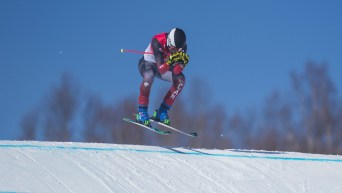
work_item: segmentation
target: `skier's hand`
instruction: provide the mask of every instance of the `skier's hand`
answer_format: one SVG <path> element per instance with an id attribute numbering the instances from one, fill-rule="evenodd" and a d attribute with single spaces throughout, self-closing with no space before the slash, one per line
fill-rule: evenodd
<path id="1" fill-rule="evenodd" d="M 169 57 L 167 62 L 165 63 L 170 66 L 171 65 L 172 65 L 178 61 L 180 60 L 180 56 L 179 52 L 174 52 L 176 53 L 171 54 Z"/>
<path id="2" fill-rule="evenodd" d="M 186 66 L 190 59 L 189 55 L 184 52 L 180 52 L 180 59 L 178 63 L 183 64 L 184 68 Z"/>
<path id="3" fill-rule="evenodd" d="M 183 64 L 185 66 L 188 62 L 190 58 L 189 57 L 185 52 L 179 51 L 181 52 L 177 52 L 170 55 L 169 60 L 165 63 L 168 65 L 172 65 L 176 63 Z"/>

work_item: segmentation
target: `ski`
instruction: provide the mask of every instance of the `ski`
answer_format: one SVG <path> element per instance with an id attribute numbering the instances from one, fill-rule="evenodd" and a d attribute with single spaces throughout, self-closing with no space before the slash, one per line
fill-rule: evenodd
<path id="1" fill-rule="evenodd" d="M 172 133 L 169 131 L 160 130 L 160 129 L 150 126 L 147 126 L 137 122 L 128 118 L 123 118 L 123 120 L 127 122 L 132 123 L 145 128 L 155 132 L 162 135 L 167 135 Z"/>
<path id="2" fill-rule="evenodd" d="M 169 125 L 167 125 L 165 124 L 155 120 L 151 118 L 150 120 L 152 121 L 152 122 L 167 128 L 178 132 L 191 137 L 197 137 L 198 134 L 195 132 L 187 133 L 177 129 Z"/>

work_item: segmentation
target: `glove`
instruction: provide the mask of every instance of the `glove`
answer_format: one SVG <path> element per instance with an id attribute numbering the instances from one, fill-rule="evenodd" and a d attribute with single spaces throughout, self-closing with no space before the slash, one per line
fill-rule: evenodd
<path id="1" fill-rule="evenodd" d="M 187 62 L 188 63 L 190 58 L 189 58 L 188 54 L 187 54 L 184 52 L 177 52 L 175 53 L 171 55 L 170 54 L 169 60 L 165 63 L 168 65 L 173 65 L 175 63 L 183 64 L 183 66 L 186 66 Z"/>
<path id="2" fill-rule="evenodd" d="M 190 59 L 190 58 L 188 54 L 184 52 L 180 52 L 181 59 L 179 60 L 181 61 L 177 62 L 184 65 L 184 68 L 188 63 Z"/>

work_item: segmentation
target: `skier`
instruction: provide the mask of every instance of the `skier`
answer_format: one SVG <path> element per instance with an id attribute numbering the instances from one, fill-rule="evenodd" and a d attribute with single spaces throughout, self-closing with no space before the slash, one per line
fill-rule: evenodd
<path id="1" fill-rule="evenodd" d="M 182 90 L 185 84 L 185 77 L 182 71 L 189 61 L 189 57 L 186 53 L 187 49 L 186 36 L 183 30 L 179 28 L 174 28 L 169 33 L 165 32 L 153 36 L 152 40 L 148 46 L 143 57 L 140 60 L 138 66 L 139 71 L 143 78 L 143 80 L 140 86 L 140 94 L 138 100 L 138 108 L 136 116 L 136 121 L 150 127 L 150 118 L 148 112 L 149 98 L 151 87 L 155 77 L 157 77 L 162 80 L 172 82 L 173 84 L 165 96 L 163 101 L 158 109 L 153 113 L 153 119 L 154 119 L 170 126 L 170 121 L 168 113 L 176 99 Z M 151 53 L 153 54 L 146 54 Z"/>

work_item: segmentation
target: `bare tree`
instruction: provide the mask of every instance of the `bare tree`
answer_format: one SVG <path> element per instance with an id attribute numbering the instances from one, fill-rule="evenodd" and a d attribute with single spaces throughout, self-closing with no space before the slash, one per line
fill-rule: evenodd
<path id="1" fill-rule="evenodd" d="M 298 145 L 294 137 L 294 132 L 295 128 L 293 114 L 293 106 L 287 97 L 282 96 L 279 92 L 275 91 L 267 98 L 266 103 L 263 109 L 263 122 L 261 128 L 260 133 L 264 133 L 262 137 L 264 144 L 260 146 L 267 150 L 298 150 Z"/>
<path id="2" fill-rule="evenodd" d="M 137 126 L 127 123 L 122 120 L 125 117 L 133 117 L 133 115 L 136 111 L 136 106 L 134 100 L 137 97 L 129 97 L 124 99 L 116 104 L 104 104 L 99 97 L 93 96 L 87 99 L 86 106 L 83 113 L 84 121 L 84 129 L 83 133 L 85 141 L 92 142 L 120 143 L 127 144 L 147 144 L 152 141 L 145 139 L 144 132 L 147 132 Z"/>
<path id="3" fill-rule="evenodd" d="M 339 117 L 338 112 L 341 107 L 337 99 L 335 86 L 334 85 L 328 76 L 327 71 L 327 65 L 318 65 L 310 62 L 306 66 L 305 72 L 301 74 L 292 73 L 292 79 L 295 91 L 298 101 L 298 106 L 299 116 L 301 117 L 300 124 L 301 129 L 306 130 L 303 136 L 304 142 L 302 145 L 304 151 L 319 153 L 331 153 L 336 152 L 336 148 L 341 146 L 341 142 L 342 136 L 336 135 L 341 128 L 337 124 L 341 117 Z"/>
<path id="4" fill-rule="evenodd" d="M 45 101 L 43 108 L 43 113 L 44 117 L 42 118 L 43 124 L 43 132 L 44 140 L 68 141 L 72 140 L 73 134 L 73 128 L 72 122 L 75 115 L 77 113 L 79 88 L 73 81 L 69 74 L 64 74 L 59 85 L 57 87 L 53 87 L 50 94 L 46 97 Z"/>
<path id="5" fill-rule="evenodd" d="M 73 140 L 73 135 L 74 129 L 72 124 L 74 116 L 76 115 L 79 100 L 80 100 L 78 95 L 80 90 L 79 86 L 74 82 L 70 75 L 66 73 L 62 76 L 60 84 L 56 86 L 51 89 L 47 96 L 43 98 L 43 101 L 36 106 L 33 110 L 24 115 L 21 122 L 22 134 L 21 138 L 28 140 L 40 140 L 63 141 L 69 141 Z"/>
<path id="6" fill-rule="evenodd" d="M 238 111 L 234 112 L 230 117 L 228 121 L 228 125 L 226 127 L 228 131 L 228 135 L 232 137 L 231 138 L 232 144 L 234 148 L 255 148 L 255 143 L 260 141 L 261 140 L 257 138 L 259 137 L 255 137 L 258 133 L 258 131 L 255 131 L 256 116 L 255 112 L 253 111 L 248 110 L 244 114 Z"/>
<path id="7" fill-rule="evenodd" d="M 106 113 L 103 109 L 105 108 L 100 98 L 93 96 L 87 100 L 83 115 L 84 121 L 84 129 L 83 131 L 84 141 L 91 142 L 108 142 L 111 140 L 107 138 L 111 135 L 109 135 L 109 129 L 106 120 L 106 116 L 108 116 L 108 112 Z"/>
<path id="8" fill-rule="evenodd" d="M 38 125 L 39 119 L 39 110 L 37 109 L 35 109 L 31 111 L 24 115 L 21 121 L 21 126 L 22 130 L 20 138 L 22 140 L 35 140 L 37 136 Z"/>

